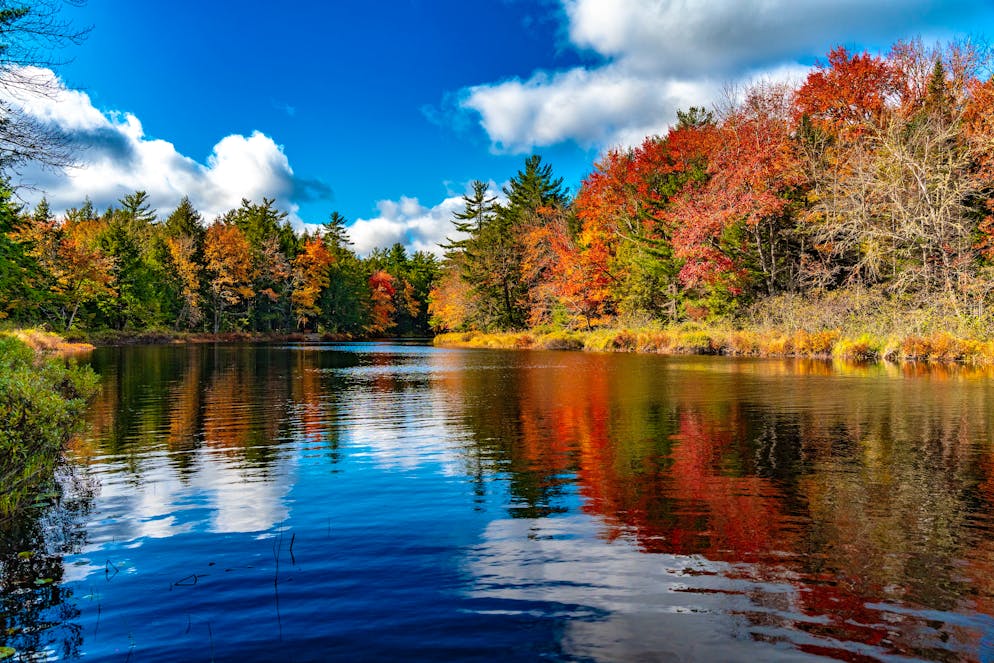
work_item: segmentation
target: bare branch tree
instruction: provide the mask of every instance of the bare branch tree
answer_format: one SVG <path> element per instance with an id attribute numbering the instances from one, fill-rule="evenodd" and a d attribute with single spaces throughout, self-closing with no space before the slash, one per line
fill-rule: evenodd
<path id="1" fill-rule="evenodd" d="M 55 97 L 63 87 L 50 70 L 66 62 L 57 58 L 57 53 L 63 48 L 82 43 L 90 29 L 78 29 L 60 14 L 64 6 L 81 6 L 84 0 L 0 0 L 0 172 L 10 174 L 27 162 L 35 162 L 51 168 L 63 168 L 73 164 L 71 145 L 67 136 L 51 122 L 38 118 L 24 110 L 24 104 L 34 96 Z"/>
<path id="2" fill-rule="evenodd" d="M 803 128 L 799 143 L 814 189 L 813 213 L 808 225 L 810 237 L 822 260 L 809 266 L 808 276 L 814 285 L 886 283 L 893 292 L 955 291 L 974 268 L 975 201 L 985 192 L 989 182 L 975 167 L 981 154 L 963 133 L 964 115 L 970 93 L 968 83 L 989 60 L 989 53 L 973 44 L 955 44 L 945 49 L 927 49 L 918 41 L 895 46 L 895 55 L 904 73 L 900 95 L 889 102 L 889 111 L 866 125 L 857 141 L 841 136 L 828 137 L 812 128 Z"/>

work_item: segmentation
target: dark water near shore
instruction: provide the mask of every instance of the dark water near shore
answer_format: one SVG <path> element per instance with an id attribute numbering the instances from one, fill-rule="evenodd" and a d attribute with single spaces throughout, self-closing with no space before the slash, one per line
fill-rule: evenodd
<path id="1" fill-rule="evenodd" d="M 517 660 L 994 660 L 994 377 L 958 368 L 860 367 L 801 361 L 439 349 L 417 345 L 339 344 L 273 347 L 140 347 L 99 349 L 91 361 L 104 378 L 87 438 L 72 448 L 61 494 L 41 495 L 30 517 L 0 526 L 0 642 L 25 657 L 131 661 Z"/>

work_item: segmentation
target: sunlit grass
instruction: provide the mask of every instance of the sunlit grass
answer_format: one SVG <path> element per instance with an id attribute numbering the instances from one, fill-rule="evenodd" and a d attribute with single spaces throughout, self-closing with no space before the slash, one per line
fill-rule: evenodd
<path id="1" fill-rule="evenodd" d="M 742 329 L 694 323 L 688 323 L 659 329 L 621 328 L 608 327 L 587 331 L 567 330 L 487 333 L 475 331 L 438 334 L 435 345 L 477 348 L 554 350 L 582 350 L 600 352 L 625 352 L 667 354 L 715 354 L 736 356 L 829 358 L 864 361 L 963 363 L 978 365 L 994 365 L 994 341 L 955 337 L 943 332 L 925 335 L 905 335 L 845 334 L 837 329 L 786 332 L 774 330 Z"/>

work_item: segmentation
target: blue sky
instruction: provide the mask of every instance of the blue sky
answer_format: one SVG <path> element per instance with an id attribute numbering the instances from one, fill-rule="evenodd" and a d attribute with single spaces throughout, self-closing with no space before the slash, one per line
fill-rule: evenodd
<path id="1" fill-rule="evenodd" d="M 834 44 L 880 51 L 897 39 L 919 35 L 928 40 L 989 34 L 994 23 L 993 3 L 908 0 L 865 3 L 848 0 L 679 2 L 675 0 L 555 0 L 539 1 L 411 0 L 272 3 L 173 0 L 167 3 L 90 0 L 81 8 L 66 8 L 66 16 L 93 29 L 86 43 L 65 53 L 74 60 L 56 70 L 67 89 L 57 108 L 32 107 L 79 137 L 85 173 L 25 173 L 58 209 L 79 203 L 86 194 L 103 207 L 134 188 L 146 188 L 164 213 L 187 192 L 208 218 L 245 197 L 273 196 L 299 223 L 321 223 L 335 209 L 356 222 L 352 232 L 360 250 L 398 240 L 413 248 L 428 248 L 448 230 L 448 219 L 472 178 L 504 183 L 532 150 L 543 155 L 574 191 L 598 154 L 611 146 L 637 144 L 645 134 L 664 131 L 678 107 L 715 102 L 729 84 L 764 78 L 798 78 Z"/>

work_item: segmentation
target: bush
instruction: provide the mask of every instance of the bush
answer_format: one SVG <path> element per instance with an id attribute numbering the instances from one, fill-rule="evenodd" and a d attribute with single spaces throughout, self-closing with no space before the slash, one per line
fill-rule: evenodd
<path id="1" fill-rule="evenodd" d="M 572 332 L 563 330 L 559 330 L 547 334 L 539 338 L 538 344 L 541 348 L 551 350 L 580 350 L 584 348 L 584 341 L 582 335 Z"/>
<path id="2" fill-rule="evenodd" d="M 79 428 L 87 402 L 96 391 L 97 377 L 91 368 L 68 364 L 63 358 L 38 356 L 28 345 L 10 336 L 0 336 L 0 484 L 5 488 L 0 504 L 0 513 L 8 513 L 16 508 L 22 497 L 30 493 L 34 487 L 46 481 L 59 458 L 64 445 Z"/>
<path id="3" fill-rule="evenodd" d="M 885 343 L 881 340 L 869 334 L 862 334 L 854 339 L 847 338 L 839 340 L 835 345 L 833 353 L 838 357 L 860 361 L 870 361 L 878 359 L 882 357 Z"/>

